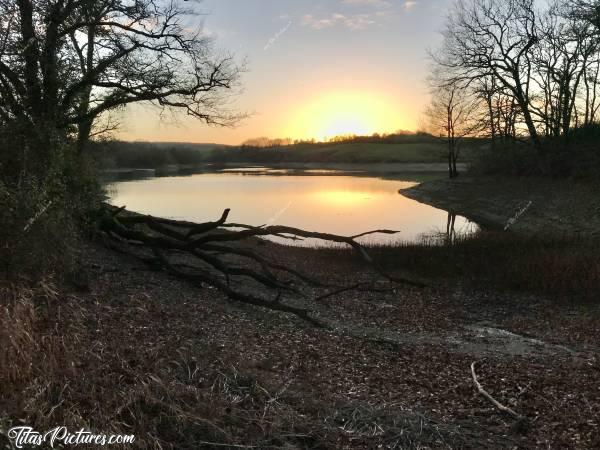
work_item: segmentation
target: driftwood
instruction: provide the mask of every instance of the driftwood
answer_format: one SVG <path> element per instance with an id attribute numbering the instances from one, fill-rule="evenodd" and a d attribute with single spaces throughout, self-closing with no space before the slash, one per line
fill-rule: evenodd
<path id="1" fill-rule="evenodd" d="M 225 210 L 219 220 L 200 224 L 131 213 L 122 208 L 105 205 L 99 223 L 99 229 L 109 237 L 112 247 L 138 257 L 148 264 L 198 286 L 209 285 L 226 294 L 231 300 L 292 314 L 320 327 L 327 327 L 326 323 L 311 316 L 311 310 L 284 302 L 286 295 L 301 297 L 306 296 L 296 285 L 301 282 L 315 287 L 336 289 L 316 298 L 321 300 L 353 288 L 328 285 L 298 271 L 275 262 L 252 249 L 240 247 L 239 242 L 258 237 L 276 237 L 293 240 L 314 238 L 349 246 L 378 273 L 389 281 L 405 283 L 415 286 L 425 286 L 421 283 L 408 279 L 400 279 L 389 276 L 375 264 L 364 248 L 357 242 L 356 238 L 377 233 L 396 234 L 390 230 L 378 230 L 351 237 L 347 237 L 326 233 L 312 232 L 287 226 L 267 226 L 257 227 L 241 224 L 226 223 L 230 210 Z M 259 293 L 250 293 L 239 284 L 240 279 L 252 280 L 260 286 Z"/>

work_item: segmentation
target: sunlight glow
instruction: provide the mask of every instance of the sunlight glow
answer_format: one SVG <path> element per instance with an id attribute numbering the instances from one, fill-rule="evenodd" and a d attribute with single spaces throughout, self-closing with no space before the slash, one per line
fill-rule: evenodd
<path id="1" fill-rule="evenodd" d="M 394 105 L 383 96 L 364 92 L 332 92 L 309 101 L 293 118 L 286 135 L 294 138 L 324 140 L 343 135 L 370 135 L 374 133 L 391 133 L 403 128 L 404 119 L 400 116 L 398 106 Z"/>
<path id="2" fill-rule="evenodd" d="M 334 206 L 355 206 L 360 203 L 363 203 L 373 199 L 373 194 L 369 192 L 354 191 L 346 190 L 329 190 L 325 191 L 320 191 L 315 194 L 317 198 L 320 202 Z"/>

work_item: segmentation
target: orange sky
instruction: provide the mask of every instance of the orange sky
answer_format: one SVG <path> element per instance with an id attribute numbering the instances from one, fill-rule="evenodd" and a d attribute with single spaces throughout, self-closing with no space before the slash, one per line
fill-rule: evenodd
<path id="1" fill-rule="evenodd" d="M 248 139 L 263 136 L 275 138 L 322 139 L 341 134 L 368 134 L 417 129 L 428 97 L 425 82 L 427 71 L 427 49 L 438 42 L 448 0 L 411 1 L 401 0 L 306 0 L 299 2 L 288 0 L 206 0 L 201 4 L 205 15 L 204 30 L 214 36 L 217 46 L 235 53 L 240 61 L 246 57 L 248 68 L 242 79 L 243 91 L 235 100 L 234 106 L 239 111 L 249 113 L 249 117 L 232 129 L 209 127 L 184 116 L 172 117 L 151 106 L 132 106 L 121 117 L 122 129 L 117 137 L 128 140 L 191 142 L 215 142 L 227 144 L 238 144 Z"/>

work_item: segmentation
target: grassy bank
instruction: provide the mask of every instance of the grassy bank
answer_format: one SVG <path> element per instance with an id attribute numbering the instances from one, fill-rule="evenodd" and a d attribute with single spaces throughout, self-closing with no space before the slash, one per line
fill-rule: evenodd
<path id="1" fill-rule="evenodd" d="M 93 150 L 102 167 L 107 168 L 157 168 L 170 165 L 198 165 L 208 163 L 251 163 L 255 164 L 308 163 L 321 163 L 332 164 L 337 163 L 360 164 L 389 163 L 447 163 L 446 147 L 443 141 L 431 136 L 411 136 L 402 137 L 392 142 L 354 142 L 302 143 L 282 146 L 260 147 L 242 146 L 234 147 L 211 144 L 190 144 L 123 142 L 115 141 L 95 144 Z M 475 143 L 464 150 L 461 162 L 471 161 L 476 153 L 476 147 L 481 144 Z"/>
<path id="2" fill-rule="evenodd" d="M 451 284 L 469 285 L 478 287 L 539 294 L 552 298 L 576 301 L 596 302 L 598 289 L 600 285 L 600 238 L 544 236 L 524 236 L 513 233 L 495 232 L 482 232 L 474 236 L 457 239 L 444 245 L 424 243 L 420 245 L 403 245 L 374 248 L 370 250 L 383 267 L 392 270 L 399 267 L 404 267 L 424 278 L 444 281 Z"/>
<path id="3" fill-rule="evenodd" d="M 241 162 L 257 162 L 262 163 L 275 162 L 279 163 L 286 162 L 301 162 L 310 163 L 314 162 L 331 163 L 429 163 L 444 162 L 444 145 L 434 140 L 427 142 L 412 142 L 392 144 L 364 143 L 301 144 L 283 147 L 255 148 L 230 148 L 213 152 L 210 156 L 211 161 L 224 162 L 232 161 Z"/>
<path id="4" fill-rule="evenodd" d="M 383 270 L 390 273 L 400 272 L 409 278 L 435 285 L 452 287 L 461 286 L 492 291 L 535 294 L 557 301 L 567 300 L 577 304 L 598 304 L 598 289 L 600 285 L 600 238 L 587 236 L 545 235 L 529 236 L 511 232 L 493 231 L 481 231 L 476 234 L 448 239 L 445 234 L 416 243 L 399 243 L 373 246 L 368 249 L 369 253 Z M 368 270 L 359 259 L 354 257 L 350 250 L 335 248 L 309 249 L 295 250 L 306 253 L 306 259 L 326 255 L 337 261 L 351 261 L 358 266 Z"/>
<path id="5" fill-rule="evenodd" d="M 484 231 L 470 237 L 455 239 L 445 245 L 411 245 L 374 249 L 386 267 L 397 264 L 412 268 L 421 274 L 496 288 L 537 293 L 556 298 L 595 300 L 600 281 L 600 200 L 597 195 L 598 183 L 594 181 L 561 180 L 545 178 L 532 178 L 479 176 L 461 178 L 457 180 L 434 180 L 400 192 L 404 195 L 484 224 Z"/>

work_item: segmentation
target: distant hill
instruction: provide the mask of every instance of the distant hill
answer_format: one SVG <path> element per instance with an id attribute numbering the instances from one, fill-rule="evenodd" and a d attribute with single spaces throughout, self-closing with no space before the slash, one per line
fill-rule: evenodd
<path id="1" fill-rule="evenodd" d="M 444 162 L 444 146 L 439 142 L 423 142 L 421 143 L 389 144 L 365 143 L 300 144 L 280 147 L 257 148 L 253 147 L 226 148 L 213 151 L 209 157 L 212 162 L 277 163 L 293 162 L 298 163 L 313 163 L 317 162 L 330 163 L 417 163 Z"/>
<path id="2" fill-rule="evenodd" d="M 209 143 L 127 142 L 117 141 L 95 144 L 93 148 L 97 158 L 104 168 L 157 168 L 172 165 L 198 165 L 208 163 L 258 163 L 262 164 L 277 163 L 442 163 L 447 160 L 446 146 L 443 140 L 429 135 L 407 135 L 400 137 L 395 137 L 393 141 L 378 141 L 368 136 L 363 143 L 359 138 L 354 138 L 348 142 L 337 142 L 321 143 L 305 142 L 289 145 L 262 147 L 245 145 L 236 147 Z M 470 145 L 465 147 L 462 157 L 462 162 L 470 160 L 474 153 L 474 148 L 482 145 L 482 142 L 472 141 Z"/>
<path id="3" fill-rule="evenodd" d="M 137 141 L 133 142 L 127 142 L 130 144 L 148 144 L 151 146 L 158 148 L 163 148 L 190 149 L 202 151 L 211 150 L 218 148 L 226 148 L 230 146 L 224 144 L 210 143 L 196 143 L 174 142 L 148 142 Z"/>
<path id="4" fill-rule="evenodd" d="M 107 169 L 116 168 L 129 168 L 152 169 L 172 165 L 198 165 L 207 162 L 212 152 L 224 150 L 227 146 L 219 144 L 205 143 L 181 143 L 159 142 L 137 142 L 110 141 L 92 144 L 92 152 L 102 167 Z"/>

